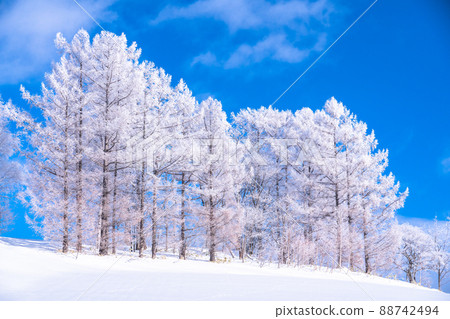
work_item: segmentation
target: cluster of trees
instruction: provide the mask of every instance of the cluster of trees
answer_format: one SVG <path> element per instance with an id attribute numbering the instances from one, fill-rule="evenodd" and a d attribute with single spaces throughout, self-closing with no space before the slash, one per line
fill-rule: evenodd
<path id="1" fill-rule="evenodd" d="M 409 282 L 416 283 L 418 273 L 422 272 L 431 271 L 436 273 L 438 289 L 441 290 L 442 285 L 450 273 L 450 219 L 446 221 L 438 221 L 436 218 L 433 225 L 424 229 L 408 224 L 404 224 L 400 225 L 401 242 L 399 251 L 399 255 L 396 261 L 396 265 L 405 273 L 406 278 Z"/>
<path id="2" fill-rule="evenodd" d="M 370 273 L 391 267 L 396 260 L 401 241 L 394 212 L 403 206 L 408 190 L 402 192 L 393 175 L 387 172 L 388 151 L 377 149 L 375 135 L 344 106 L 333 98 L 327 101 L 324 108 L 316 111 L 306 108 L 294 112 L 277 110 L 273 108 L 243 109 L 228 120 L 220 102 L 209 97 L 199 104 L 182 79 L 173 87 L 169 75 L 149 61 L 139 62 L 140 52 L 135 43 L 129 46 L 125 37 L 102 31 L 91 40 L 87 32 L 81 30 L 69 42 L 60 33 L 54 41 L 62 56 L 47 76 L 39 95 L 33 95 L 21 87 L 23 97 L 33 107 L 31 113 L 9 103 L 2 105 L 2 114 L 17 125 L 17 137 L 4 139 L 11 149 L 17 148 L 20 136 L 22 153 L 26 158 L 27 180 L 24 198 L 30 209 L 28 223 L 44 237 L 61 241 L 63 253 L 72 246 L 80 252 L 88 245 L 104 255 L 126 248 L 139 251 L 140 257 L 148 247 L 154 259 L 159 251 L 173 249 L 185 260 L 189 247 L 206 247 L 211 261 L 216 261 L 217 250 L 226 250 L 242 259 L 249 258 L 261 261 L 276 261 L 280 264 L 302 264 L 349 268 Z"/>

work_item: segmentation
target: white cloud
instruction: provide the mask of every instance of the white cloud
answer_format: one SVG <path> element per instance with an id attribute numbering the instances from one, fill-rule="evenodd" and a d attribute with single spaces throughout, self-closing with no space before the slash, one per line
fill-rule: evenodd
<path id="1" fill-rule="evenodd" d="M 209 66 L 213 65 L 217 65 L 217 59 L 215 55 L 209 51 L 205 53 L 199 55 L 194 58 L 191 64 L 191 66 L 193 66 L 197 64 L 201 64 Z"/>
<path id="2" fill-rule="evenodd" d="M 231 32 L 229 36 L 233 39 L 237 31 L 242 30 L 253 33 L 252 39 L 258 38 L 254 43 L 241 43 L 236 47 L 230 47 L 230 53 L 219 60 L 216 54 L 209 51 L 194 58 L 191 64 L 218 65 L 218 60 L 222 62 L 223 68 L 236 68 L 243 65 L 247 65 L 269 59 L 291 63 L 298 63 L 308 56 L 311 51 L 319 51 L 325 46 L 325 33 L 317 28 L 323 28 L 333 7 L 328 0 L 293 0 L 274 2 L 263 0 L 199 0 L 187 6 L 166 6 L 151 23 L 156 24 L 177 19 L 186 19 L 209 18 L 225 24 Z M 308 43 L 313 43 L 313 47 L 308 47 L 300 41 L 296 41 L 295 45 L 288 39 L 287 34 L 293 34 Z M 311 26 L 316 22 L 316 30 Z M 217 41 L 227 40 L 221 38 Z"/>
<path id="3" fill-rule="evenodd" d="M 441 162 L 441 163 L 443 167 L 444 173 L 450 173 L 450 157 L 445 159 Z"/>
<path id="4" fill-rule="evenodd" d="M 0 83 L 16 83 L 23 80 L 27 77 L 37 74 L 49 65 L 56 52 L 53 42 L 57 32 L 62 32 L 66 37 L 70 37 L 80 28 L 90 29 L 95 26 L 94 22 L 80 9 L 74 1 L 46 0 L 18 0 L 3 7 L 4 11 L 0 15 L 0 71 Z M 94 2 L 79 1 L 93 17 L 100 21 L 111 16 L 107 9 L 112 2 L 111 0 L 102 0 Z"/>
<path id="5" fill-rule="evenodd" d="M 181 18 L 191 19 L 200 17 L 211 18 L 225 23 L 232 32 L 242 29 L 249 29 L 265 27 L 272 29 L 276 27 L 296 24 L 300 22 L 306 22 L 312 19 L 323 20 L 331 9 L 331 5 L 325 0 L 312 1 L 310 0 L 296 0 L 277 2 L 273 3 L 263 0 L 199 0 L 185 7 L 166 6 L 152 22 L 154 24 L 170 20 Z"/>
<path id="6" fill-rule="evenodd" d="M 286 38 L 285 34 L 273 34 L 252 46 L 245 44 L 241 45 L 229 58 L 224 65 L 225 68 L 233 68 L 254 63 L 258 63 L 268 58 L 280 61 L 292 63 L 298 62 L 304 59 L 309 54 L 309 50 L 301 50 L 293 46 Z"/>

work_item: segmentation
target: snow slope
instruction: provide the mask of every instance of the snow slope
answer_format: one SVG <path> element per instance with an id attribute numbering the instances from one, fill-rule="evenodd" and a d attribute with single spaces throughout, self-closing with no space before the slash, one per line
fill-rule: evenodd
<path id="1" fill-rule="evenodd" d="M 347 274 L 343 271 L 335 271 L 315 270 L 307 268 L 283 268 L 279 269 L 272 265 L 260 267 L 255 263 L 242 263 L 235 261 L 228 263 L 209 263 L 199 257 L 195 260 L 181 261 L 172 256 L 163 256 L 155 260 L 148 258 L 139 259 L 134 255 L 126 253 L 116 256 L 101 257 L 88 254 L 79 255 L 73 254 L 64 255 L 57 253 L 54 245 L 44 242 L 0 237 L 0 300 L 372 300 L 450 300 L 450 295 L 435 290 L 413 285 L 403 282 L 355 273 Z"/>

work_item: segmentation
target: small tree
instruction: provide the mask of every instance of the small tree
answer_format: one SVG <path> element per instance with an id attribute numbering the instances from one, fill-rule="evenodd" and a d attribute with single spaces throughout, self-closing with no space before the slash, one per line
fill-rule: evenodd
<path id="1" fill-rule="evenodd" d="M 441 290 L 442 283 L 446 278 L 450 272 L 450 220 L 440 222 L 435 218 L 433 226 L 428 229 L 427 231 L 432 238 L 433 245 L 431 252 L 432 256 L 431 265 L 431 269 L 435 271 L 437 275 L 438 285 L 438 289 Z"/>
<path id="2" fill-rule="evenodd" d="M 416 282 L 416 274 L 420 271 L 429 269 L 432 259 L 431 251 L 433 246 L 433 242 L 432 237 L 419 228 L 408 224 L 404 224 L 399 227 L 401 234 L 401 243 L 399 253 L 400 260 L 397 262 L 397 266 L 406 274 L 406 278 L 409 282 L 414 283 Z"/>

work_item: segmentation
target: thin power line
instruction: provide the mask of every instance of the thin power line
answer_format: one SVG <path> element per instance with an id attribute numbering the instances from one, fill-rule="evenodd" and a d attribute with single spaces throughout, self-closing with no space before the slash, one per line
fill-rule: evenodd
<path id="1" fill-rule="evenodd" d="M 379 0 L 375 0 L 354 22 L 329 46 L 326 50 L 322 52 L 318 58 L 295 80 L 274 102 L 270 105 L 272 106 L 291 89 L 309 70 L 334 46 L 334 44 L 338 42 L 341 38 L 343 36 L 365 15 L 378 1 Z"/>
<path id="2" fill-rule="evenodd" d="M 97 20 L 95 20 L 89 12 L 82 6 L 81 5 L 77 0 L 73 0 L 89 17 L 92 20 L 104 31 L 106 32 L 108 30 L 106 30 L 101 26 Z"/>

